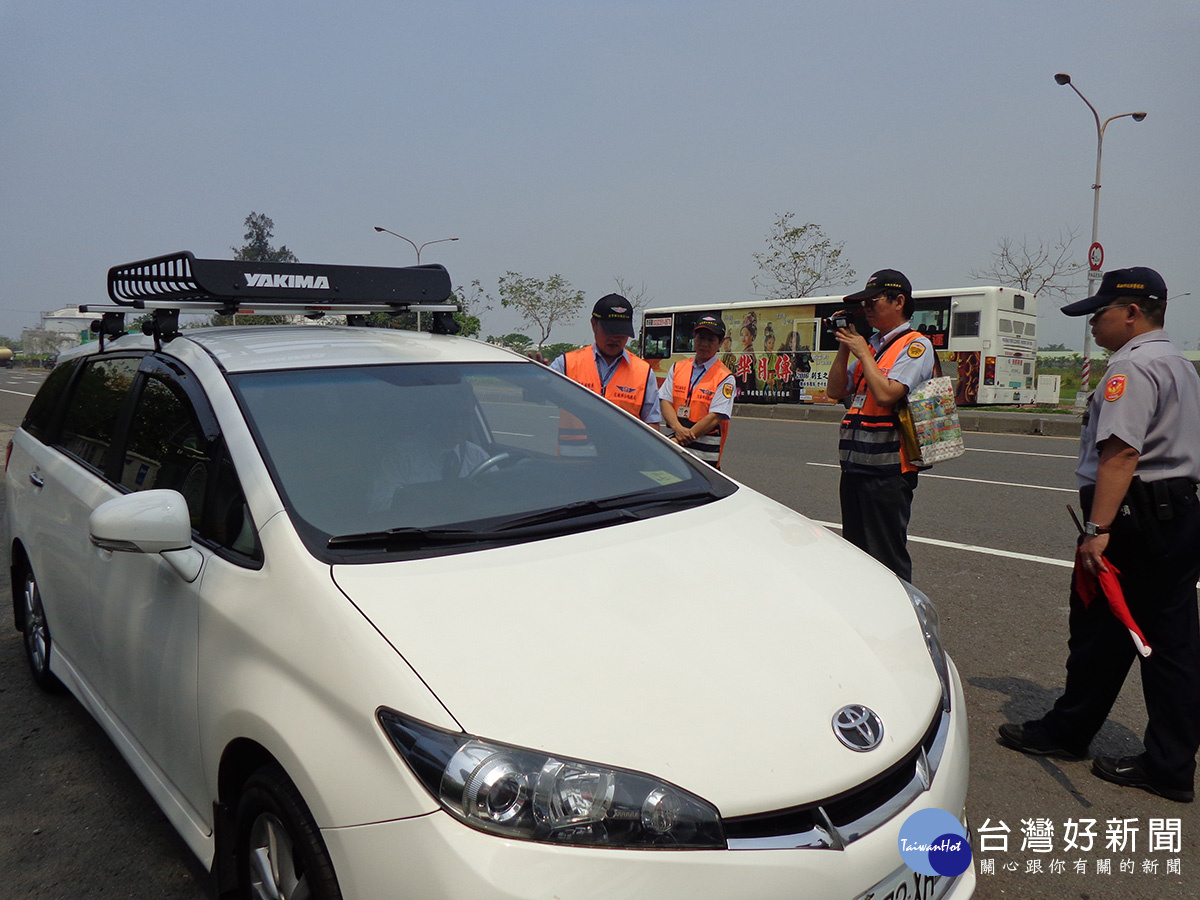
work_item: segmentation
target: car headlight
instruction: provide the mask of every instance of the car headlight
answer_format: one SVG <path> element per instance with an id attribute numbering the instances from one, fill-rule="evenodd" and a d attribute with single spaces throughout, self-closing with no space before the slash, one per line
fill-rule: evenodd
<path id="1" fill-rule="evenodd" d="M 946 653 L 940 641 L 940 618 L 932 601 L 918 589 L 907 582 L 903 582 L 921 627 L 926 645 L 941 683 L 943 699 L 943 709 L 949 710 L 951 692 L 949 670 Z"/>
<path id="2" fill-rule="evenodd" d="M 383 707 L 377 717 L 389 739 L 423 785 L 448 813 L 476 829 L 512 838 L 554 843 L 619 848 L 709 849 L 726 848 L 719 812 L 710 803 L 673 785 L 643 774 L 502 744 L 459 732 L 447 732 Z"/>

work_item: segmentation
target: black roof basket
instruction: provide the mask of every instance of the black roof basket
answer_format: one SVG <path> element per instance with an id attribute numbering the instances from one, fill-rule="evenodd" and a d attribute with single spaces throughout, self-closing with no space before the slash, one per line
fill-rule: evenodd
<path id="1" fill-rule="evenodd" d="M 360 314 L 377 311 L 401 312 L 418 309 L 458 311 L 457 305 L 446 302 L 453 291 L 448 271 L 438 264 L 396 268 L 288 263 L 270 263 L 217 259 L 197 259 L 191 252 L 183 251 L 110 268 L 108 275 L 108 294 L 118 305 L 140 309 L 170 308 L 215 310 L 229 314 L 240 312 Z"/>

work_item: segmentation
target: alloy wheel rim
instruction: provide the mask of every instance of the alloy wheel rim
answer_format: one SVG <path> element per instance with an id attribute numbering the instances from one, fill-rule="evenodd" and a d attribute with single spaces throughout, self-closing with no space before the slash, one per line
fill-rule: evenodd
<path id="1" fill-rule="evenodd" d="M 38 672 L 45 672 L 47 664 L 49 637 L 44 614 L 36 582 L 31 576 L 25 581 L 24 603 L 25 641 L 30 660 Z"/>
<path id="2" fill-rule="evenodd" d="M 305 900 L 310 897 L 307 880 L 302 874 L 297 875 L 297 861 L 292 840 L 283 822 L 275 814 L 263 813 L 255 820 L 250 833 L 250 884 L 253 896 L 259 900 Z"/>

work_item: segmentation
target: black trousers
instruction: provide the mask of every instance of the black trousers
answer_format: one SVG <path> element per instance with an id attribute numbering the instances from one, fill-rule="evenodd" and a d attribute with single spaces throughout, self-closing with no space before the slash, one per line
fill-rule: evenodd
<path id="1" fill-rule="evenodd" d="M 912 581 L 912 563 L 907 547 L 907 530 L 910 519 L 913 494 L 917 485 L 917 472 L 885 476 L 865 475 L 843 470 L 839 487 L 843 537 L 870 555 L 906 581 Z"/>
<path id="2" fill-rule="evenodd" d="M 1197 602 L 1197 581 L 1200 576 L 1200 506 L 1193 492 L 1188 500 L 1173 503 L 1172 518 L 1154 523 L 1152 530 L 1112 535 L 1105 556 L 1119 571 L 1122 587 L 1133 618 L 1142 630 L 1153 653 L 1147 659 L 1138 656 L 1127 629 L 1111 613 L 1102 595 L 1085 608 L 1075 590 L 1071 590 L 1066 690 L 1043 721 L 1050 733 L 1069 746 L 1086 746 L 1102 726 L 1118 696 L 1135 656 L 1140 662 L 1148 721 L 1144 735 L 1146 767 L 1170 786 L 1192 789 L 1200 745 L 1200 625 Z M 1084 497 L 1085 514 L 1089 505 Z"/>

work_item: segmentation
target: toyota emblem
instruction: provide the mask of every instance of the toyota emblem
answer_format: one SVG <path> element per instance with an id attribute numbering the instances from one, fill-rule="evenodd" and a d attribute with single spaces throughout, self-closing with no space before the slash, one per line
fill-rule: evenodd
<path id="1" fill-rule="evenodd" d="M 874 711 L 862 705 L 848 705 L 837 711 L 832 721 L 833 730 L 841 743 L 852 750 L 862 752 L 873 750 L 881 743 L 884 731 L 882 720 Z"/>

